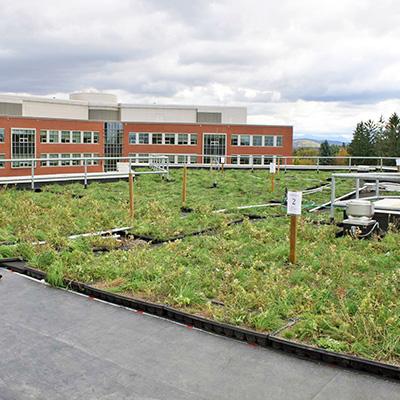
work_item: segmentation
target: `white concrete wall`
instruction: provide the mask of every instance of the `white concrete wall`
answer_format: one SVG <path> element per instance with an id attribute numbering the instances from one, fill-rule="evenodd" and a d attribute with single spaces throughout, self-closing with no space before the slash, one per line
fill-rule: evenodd
<path id="1" fill-rule="evenodd" d="M 229 107 L 207 106 L 198 106 L 197 108 L 199 112 L 218 112 L 222 114 L 221 119 L 222 117 L 221 124 L 247 124 L 247 109 L 244 107 Z"/>
<path id="2" fill-rule="evenodd" d="M 126 107 L 122 105 L 121 108 L 121 121 L 126 122 L 160 122 L 183 123 L 195 123 L 197 116 L 196 108 L 177 108 L 145 107 Z"/>
<path id="3" fill-rule="evenodd" d="M 30 100 L 25 100 L 24 98 L 22 107 L 23 109 L 23 116 L 30 117 L 58 118 L 63 119 L 69 119 L 88 120 L 88 106 L 83 104 L 72 104 L 68 102 L 62 102 Z"/>

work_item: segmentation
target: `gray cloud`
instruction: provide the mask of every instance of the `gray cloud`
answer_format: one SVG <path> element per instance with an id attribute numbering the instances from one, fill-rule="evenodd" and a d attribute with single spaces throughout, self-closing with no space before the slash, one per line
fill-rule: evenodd
<path id="1" fill-rule="evenodd" d="M 377 3 L 371 0 L 329 0 L 322 2 L 316 0 L 268 2 L 257 0 L 167 0 L 70 0 L 64 3 L 47 0 L 0 0 L 0 76 L 0 92 L 20 92 L 45 95 L 65 93 L 90 88 L 118 93 L 123 101 L 170 103 L 232 104 L 248 106 L 251 121 L 259 123 L 292 123 L 299 132 L 350 134 L 358 119 L 367 115 L 373 118 L 377 110 L 391 112 L 400 97 L 400 54 L 397 50 L 400 33 L 400 2 L 381 0 Z"/>

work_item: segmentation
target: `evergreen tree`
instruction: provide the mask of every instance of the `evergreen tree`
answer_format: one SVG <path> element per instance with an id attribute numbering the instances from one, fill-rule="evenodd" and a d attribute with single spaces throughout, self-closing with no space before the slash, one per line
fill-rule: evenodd
<path id="1" fill-rule="evenodd" d="M 366 157 L 375 155 L 374 138 L 376 134 L 376 127 L 371 120 L 366 123 L 362 122 L 358 123 L 355 130 L 353 135 L 353 139 L 349 146 L 349 153 L 354 156 L 362 156 Z M 360 159 L 362 160 L 357 160 L 357 164 L 369 164 L 368 160 L 364 160 Z"/>
<path id="2" fill-rule="evenodd" d="M 383 156 L 392 157 L 398 157 L 400 154 L 400 120 L 399 116 L 394 112 L 389 119 L 385 127 L 381 140 L 381 145 Z"/>
<path id="3" fill-rule="evenodd" d="M 332 155 L 332 150 L 327 140 L 325 140 L 325 141 L 321 143 L 320 150 L 320 156 L 327 157 L 331 157 Z M 328 165 L 332 163 L 332 159 L 328 158 L 322 158 L 324 159 L 320 159 L 320 164 L 323 165 Z"/>

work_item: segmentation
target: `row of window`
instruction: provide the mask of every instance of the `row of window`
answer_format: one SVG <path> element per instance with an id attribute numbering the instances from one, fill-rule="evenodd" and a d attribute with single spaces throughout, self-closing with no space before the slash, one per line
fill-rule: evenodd
<path id="1" fill-rule="evenodd" d="M 186 155 L 180 154 L 157 154 L 157 156 L 164 156 L 168 157 L 168 162 L 171 164 L 192 164 L 197 163 L 197 156 L 195 155 L 185 154 Z M 155 154 L 135 153 L 130 153 L 128 157 L 132 157 L 132 163 L 147 164 L 149 163 L 149 156 L 151 156 Z"/>
<path id="2" fill-rule="evenodd" d="M 258 146 L 277 147 L 281 147 L 283 144 L 283 137 L 279 135 L 278 136 L 274 135 L 239 135 L 231 135 L 231 145 L 236 146 Z"/>
<path id="3" fill-rule="evenodd" d="M 99 157 L 99 154 L 89 153 L 65 153 L 43 154 L 42 152 L 40 158 L 46 160 L 40 162 L 41 166 L 46 167 L 81 166 L 84 165 L 84 160 L 79 160 L 82 158 Z M 86 162 L 88 166 L 99 165 L 99 160 L 87 160 Z M 74 160 L 68 160 L 68 158 L 74 158 Z"/>
<path id="4" fill-rule="evenodd" d="M 99 143 L 99 139 L 100 137 L 99 132 L 89 131 L 85 131 L 53 130 L 40 130 L 40 143 L 71 143 L 78 144 L 82 143 L 87 144 L 94 144 Z"/>
<path id="5" fill-rule="evenodd" d="M 173 144 L 182 145 L 197 145 L 197 134 L 193 133 L 157 133 L 129 132 L 129 144 L 156 144 L 175 145 Z"/>
<path id="6" fill-rule="evenodd" d="M 268 165 L 275 160 L 273 156 L 255 155 L 237 155 L 235 156 L 231 156 L 227 157 L 229 163 L 236 165 Z"/>

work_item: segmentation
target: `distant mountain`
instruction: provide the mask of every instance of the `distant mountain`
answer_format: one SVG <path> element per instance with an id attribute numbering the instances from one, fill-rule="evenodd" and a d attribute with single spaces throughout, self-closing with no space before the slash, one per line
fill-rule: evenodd
<path id="1" fill-rule="evenodd" d="M 305 138 L 301 138 L 299 139 L 294 139 L 293 142 L 293 146 L 295 149 L 298 148 L 319 148 L 321 143 L 325 140 L 309 139 Z M 332 144 L 337 145 L 342 145 L 343 141 L 335 140 L 329 140 L 328 138 L 328 143 L 332 145 Z"/>

